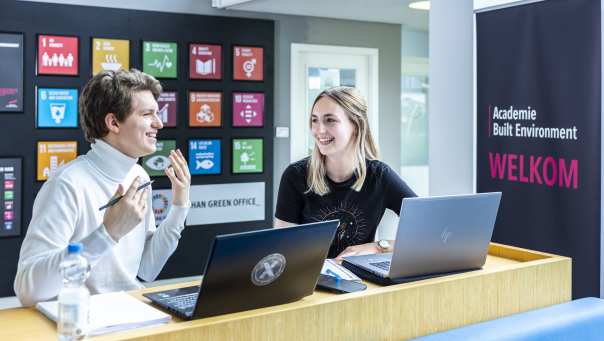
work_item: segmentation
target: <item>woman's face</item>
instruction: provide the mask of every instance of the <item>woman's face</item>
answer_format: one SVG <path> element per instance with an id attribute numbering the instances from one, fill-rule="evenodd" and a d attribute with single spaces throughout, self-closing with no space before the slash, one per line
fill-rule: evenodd
<path id="1" fill-rule="evenodd" d="M 321 154 L 330 157 L 340 158 L 348 156 L 347 153 L 352 153 L 354 149 L 352 145 L 354 143 L 353 139 L 355 128 L 344 109 L 334 101 L 328 97 L 323 97 L 314 105 L 311 115 L 311 129 L 313 136 Z"/>

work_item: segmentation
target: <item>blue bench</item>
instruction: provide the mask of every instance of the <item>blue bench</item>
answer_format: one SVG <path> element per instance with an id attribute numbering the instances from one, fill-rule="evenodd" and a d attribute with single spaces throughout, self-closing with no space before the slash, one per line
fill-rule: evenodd
<path id="1" fill-rule="evenodd" d="M 549 341 L 576 340 L 581 341 L 604 340 L 604 300 L 597 298 L 585 298 L 531 311 L 520 313 L 490 321 L 470 325 L 418 338 L 413 340 L 430 341 L 472 340 L 487 341 L 503 340 L 508 341 Z"/>

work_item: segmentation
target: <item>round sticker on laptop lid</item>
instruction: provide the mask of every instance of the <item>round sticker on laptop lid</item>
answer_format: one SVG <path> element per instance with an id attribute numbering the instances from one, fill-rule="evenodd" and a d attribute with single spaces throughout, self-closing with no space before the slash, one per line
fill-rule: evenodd
<path id="1" fill-rule="evenodd" d="M 264 286 L 269 284 L 273 282 L 281 276 L 285 269 L 286 265 L 286 259 L 283 255 L 278 253 L 274 253 L 266 256 L 259 261 L 254 267 L 251 273 L 251 280 L 254 285 L 259 286 Z"/>

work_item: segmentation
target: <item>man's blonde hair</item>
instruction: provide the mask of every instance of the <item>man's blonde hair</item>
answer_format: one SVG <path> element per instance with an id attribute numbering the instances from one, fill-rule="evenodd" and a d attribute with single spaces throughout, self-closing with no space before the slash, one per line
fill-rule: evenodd
<path id="1" fill-rule="evenodd" d="M 321 99 L 325 97 L 329 98 L 338 104 L 347 114 L 348 118 L 355 128 L 352 137 L 354 144 L 354 151 L 355 165 L 354 174 L 358 177 L 351 187 L 357 192 L 361 190 L 365 180 L 367 171 L 366 166 L 366 160 L 376 160 L 379 156 L 379 152 L 372 136 L 367 117 L 367 104 L 365 100 L 358 90 L 351 87 L 340 86 L 327 89 L 323 91 L 318 95 L 313 104 L 311 110 L 311 114 L 317 102 Z M 308 192 L 313 192 L 321 196 L 329 193 L 329 187 L 326 181 L 326 173 L 325 156 L 321 154 L 316 143 L 310 157 L 307 180 Z M 312 125 L 312 115 L 310 124 Z"/>

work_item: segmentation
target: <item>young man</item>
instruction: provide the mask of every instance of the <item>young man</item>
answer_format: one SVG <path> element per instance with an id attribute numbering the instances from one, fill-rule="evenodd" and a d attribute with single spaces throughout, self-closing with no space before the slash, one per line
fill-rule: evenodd
<path id="1" fill-rule="evenodd" d="M 28 306 L 57 296 L 62 284 L 59 265 L 65 255 L 68 242 L 79 242 L 83 243 L 83 255 L 92 267 L 86 284 L 92 294 L 121 290 L 137 289 L 143 287 L 136 277 L 146 281 L 153 281 L 177 246 L 189 206 L 190 173 L 185 159 L 179 150 L 170 152 L 171 166 L 165 171 L 172 184 L 173 205 L 165 220 L 157 229 L 151 207 L 150 185 L 140 192 L 135 189 L 149 180 L 149 176 L 137 162 L 138 158 L 156 151 L 157 132 L 164 126 L 157 115 L 158 107 L 157 100 L 162 88 L 155 78 L 137 70 L 125 71 L 104 71 L 93 77 L 83 89 L 79 104 L 81 123 L 86 138 L 91 144 L 91 150 L 56 171 L 42 187 L 35 200 L 31 220 L 21 249 L 14 289 L 22 304 Z M 117 195 L 125 195 L 118 203 L 102 211 L 98 209 Z"/>

